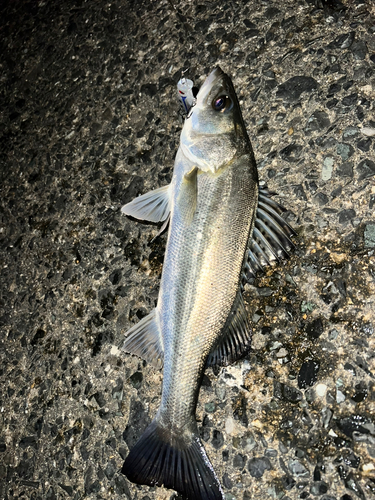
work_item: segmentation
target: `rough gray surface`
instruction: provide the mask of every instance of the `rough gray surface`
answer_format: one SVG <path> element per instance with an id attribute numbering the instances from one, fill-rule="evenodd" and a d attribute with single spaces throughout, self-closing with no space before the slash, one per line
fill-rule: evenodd
<path id="1" fill-rule="evenodd" d="M 173 499 L 173 491 L 131 485 L 119 472 L 124 457 L 154 415 L 159 402 L 162 376 L 143 362 L 118 350 L 125 330 L 155 307 L 166 236 L 150 244 L 158 227 L 128 220 L 120 214 L 120 207 L 135 196 L 169 182 L 179 138 L 175 85 L 183 68 L 198 85 L 217 63 L 233 77 L 258 163 L 260 176 L 290 211 L 285 215 L 298 232 L 298 250 L 289 262 L 248 286 L 245 297 L 254 328 L 253 350 L 245 360 L 230 368 L 206 373 L 197 411 L 202 438 L 229 500 L 273 498 L 371 499 L 375 491 L 375 339 L 374 326 L 375 258 L 374 253 L 375 157 L 375 9 L 372 0 L 343 0 L 347 10 L 332 14 L 301 0 L 278 2 L 256 0 L 128 2 L 3 0 L 0 7 L 0 168 L 1 172 L 0 433 L 0 497 L 6 499 Z"/>

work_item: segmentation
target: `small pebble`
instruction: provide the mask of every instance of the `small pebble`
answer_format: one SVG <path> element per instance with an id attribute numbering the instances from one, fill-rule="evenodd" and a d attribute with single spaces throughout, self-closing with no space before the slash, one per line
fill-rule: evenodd
<path id="1" fill-rule="evenodd" d="M 276 353 L 276 357 L 279 358 L 283 358 L 288 355 L 288 351 L 284 348 L 282 348 Z"/>
<path id="2" fill-rule="evenodd" d="M 315 360 L 306 360 L 301 366 L 298 376 L 298 385 L 300 389 L 304 389 L 308 386 L 313 386 L 316 382 L 320 364 Z"/>
<path id="3" fill-rule="evenodd" d="M 329 48 L 333 48 L 346 49 L 350 47 L 352 45 L 355 38 L 355 33 L 356 32 L 352 31 L 351 32 L 339 35 L 329 46 Z"/>
<path id="4" fill-rule="evenodd" d="M 371 177 L 375 175 L 375 165 L 374 161 L 368 159 L 364 159 L 359 163 L 357 167 L 357 171 L 359 175 L 359 179 L 360 181 L 367 178 Z"/>
<path id="5" fill-rule="evenodd" d="M 354 149 L 350 144 L 342 143 L 338 143 L 336 148 L 337 154 L 341 156 L 342 160 L 346 161 L 346 160 L 354 154 Z"/>
<path id="6" fill-rule="evenodd" d="M 365 225 L 364 237 L 365 247 L 367 248 L 371 248 L 375 247 L 375 225 L 374 223 L 370 223 Z"/>
<path id="7" fill-rule="evenodd" d="M 238 454 L 234 457 L 233 462 L 233 467 L 234 467 L 241 470 L 245 467 L 246 461 L 246 456 L 245 456 L 241 454 Z"/>
<path id="8" fill-rule="evenodd" d="M 331 340 L 335 340 L 337 337 L 339 333 L 336 329 L 331 330 L 328 334 L 328 339 Z"/>
<path id="9" fill-rule="evenodd" d="M 351 162 L 345 162 L 338 166 L 336 173 L 339 177 L 346 177 L 353 178 L 353 163 Z"/>
<path id="10" fill-rule="evenodd" d="M 338 215 L 339 215 L 339 223 L 342 224 L 346 224 L 352 220 L 356 217 L 356 213 L 353 208 L 341 211 Z"/>
<path id="11" fill-rule="evenodd" d="M 327 428 L 331 420 L 333 413 L 328 407 L 324 407 L 321 412 L 322 418 L 322 422 L 324 427 Z"/>
<path id="12" fill-rule="evenodd" d="M 328 114 L 324 111 L 320 111 L 318 110 L 313 113 L 309 118 L 306 125 L 305 129 L 305 133 L 307 134 L 311 134 L 313 132 L 318 131 L 320 132 L 329 127 L 331 123 Z"/>
<path id="13" fill-rule="evenodd" d="M 291 403 L 296 403 L 302 400 L 302 392 L 295 388 L 291 386 L 285 384 L 281 384 L 282 388 L 282 393 L 285 400 Z"/>
<path id="14" fill-rule="evenodd" d="M 233 433 L 235 427 L 235 423 L 233 418 L 230 416 L 226 419 L 225 424 L 225 432 L 229 435 Z"/>
<path id="15" fill-rule="evenodd" d="M 307 402 L 308 403 L 312 403 L 316 398 L 316 393 L 314 389 L 312 388 L 310 388 L 305 390 L 305 398 Z"/>
<path id="16" fill-rule="evenodd" d="M 245 452 L 249 452 L 253 450 L 257 445 L 257 444 L 253 436 L 251 435 L 247 435 L 249 436 L 245 436 L 242 440 L 242 451 Z"/>
<path id="17" fill-rule="evenodd" d="M 307 336 L 311 339 L 318 339 L 322 334 L 324 330 L 324 328 L 322 320 L 320 317 L 318 317 L 306 326 L 306 330 Z"/>
<path id="18" fill-rule="evenodd" d="M 317 481 L 313 483 L 310 488 L 310 492 L 314 495 L 321 495 L 327 492 L 328 490 L 328 484 L 323 481 Z"/>
<path id="19" fill-rule="evenodd" d="M 271 448 L 267 448 L 265 452 L 265 455 L 268 457 L 276 457 L 278 453 L 277 450 Z"/>
<path id="20" fill-rule="evenodd" d="M 366 136 L 371 137 L 375 136 L 375 128 L 364 127 L 360 129 L 361 133 Z"/>
<path id="21" fill-rule="evenodd" d="M 213 437 L 211 442 L 213 447 L 216 449 L 218 449 L 223 446 L 224 442 L 224 438 L 222 433 L 220 431 L 216 430 L 214 430 L 213 433 Z"/>
<path id="22" fill-rule="evenodd" d="M 346 397 L 345 396 L 341 391 L 337 389 L 336 392 L 336 402 L 340 404 L 341 403 L 344 401 L 345 401 Z"/>
<path id="23" fill-rule="evenodd" d="M 353 43 L 351 47 L 351 50 L 354 56 L 354 57 L 357 61 L 366 59 L 365 58 L 367 53 L 367 48 L 366 43 L 362 40 L 358 40 Z"/>
<path id="24" fill-rule="evenodd" d="M 288 463 L 288 468 L 290 472 L 294 475 L 298 477 L 308 477 L 310 474 L 306 467 L 297 460 L 295 459 L 290 459 Z"/>
<path id="25" fill-rule="evenodd" d="M 224 401 L 226 395 L 226 391 L 225 387 L 221 385 L 217 385 L 215 388 L 215 393 L 218 399 L 222 401 Z"/>
<path id="26" fill-rule="evenodd" d="M 342 138 L 344 141 L 349 139 L 349 140 L 358 135 L 359 131 L 359 130 L 357 127 L 349 126 L 348 127 L 347 126 L 343 132 L 342 137 Z"/>
<path id="27" fill-rule="evenodd" d="M 266 470 L 271 470 L 271 464 L 268 458 L 266 457 L 255 457 L 251 459 L 250 458 L 248 465 L 248 469 L 250 473 L 251 476 L 258 479 L 261 478 Z"/>
<path id="28" fill-rule="evenodd" d="M 331 157 L 326 157 L 323 162 L 322 171 L 322 172 L 321 176 L 324 181 L 331 179 L 333 170 L 334 159 Z"/>
<path id="29" fill-rule="evenodd" d="M 312 312 L 316 307 L 315 303 L 302 301 L 301 306 L 301 312 L 306 313 Z"/>
<path id="30" fill-rule="evenodd" d="M 324 384 L 318 384 L 315 389 L 317 396 L 322 397 L 324 397 L 326 393 L 327 389 L 327 386 Z"/>
<path id="31" fill-rule="evenodd" d="M 214 413 L 216 409 L 216 404 L 214 402 L 210 402 L 205 404 L 205 411 L 208 413 Z"/>
<path id="32" fill-rule="evenodd" d="M 279 86 L 276 95 L 279 98 L 281 98 L 288 102 L 293 102 L 298 100 L 303 92 L 311 92 L 318 88 L 318 84 L 316 80 L 312 77 L 300 76 L 295 76 L 280 85 Z"/>

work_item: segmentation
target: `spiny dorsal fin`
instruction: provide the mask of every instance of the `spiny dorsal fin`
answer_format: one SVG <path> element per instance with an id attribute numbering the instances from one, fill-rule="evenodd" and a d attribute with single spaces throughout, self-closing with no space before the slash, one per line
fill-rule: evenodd
<path id="1" fill-rule="evenodd" d="M 231 364 L 244 356 L 250 349 L 252 331 L 249 324 L 241 291 L 239 290 L 231 312 L 228 317 L 226 326 L 224 328 L 224 336 L 220 342 L 210 354 L 207 361 L 207 366 L 218 365 L 225 366 Z"/>
<path id="2" fill-rule="evenodd" d="M 168 216 L 170 212 L 171 198 L 171 192 L 170 185 L 167 185 L 144 194 L 136 198 L 121 208 L 121 211 L 125 214 L 140 220 L 143 220 L 153 222 L 157 222 L 164 221 Z"/>
<path id="3" fill-rule="evenodd" d="M 156 308 L 154 310 L 126 332 L 126 339 L 122 348 L 125 352 L 137 355 L 139 357 L 145 360 L 156 368 L 160 369 L 163 365 L 164 349 L 162 335 L 158 321 Z"/>
<path id="4" fill-rule="evenodd" d="M 248 258 L 244 271 L 243 276 L 244 281 L 248 281 L 256 275 L 264 270 L 265 267 L 273 264 L 289 257 L 290 252 L 294 249 L 294 245 L 291 239 L 296 233 L 280 215 L 287 210 L 270 197 L 276 193 L 269 192 L 266 188 L 260 188 L 259 193 L 258 205 L 254 227 L 253 234 L 249 245 Z"/>

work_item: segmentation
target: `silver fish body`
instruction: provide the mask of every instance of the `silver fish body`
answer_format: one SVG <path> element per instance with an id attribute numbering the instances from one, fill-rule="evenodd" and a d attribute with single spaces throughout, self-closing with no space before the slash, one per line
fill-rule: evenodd
<path id="1" fill-rule="evenodd" d="M 190 222 L 190 213 L 192 205 L 189 181 L 185 181 L 184 176 L 192 168 L 180 150 L 177 156 L 175 167 L 175 188 L 169 235 L 163 270 L 158 306 L 158 314 L 164 342 L 163 396 L 160 411 L 164 424 L 182 428 L 194 416 L 200 382 L 208 356 L 219 340 L 237 296 L 244 259 L 257 201 L 258 189 L 248 154 L 233 161 L 232 165 L 217 174 L 206 173 L 198 174 L 197 185 L 198 197 L 193 218 Z"/>
<path id="2" fill-rule="evenodd" d="M 268 200 L 267 192 L 262 192 L 263 209 L 258 206 L 259 192 L 256 164 L 231 79 L 217 67 L 209 76 L 198 93 L 197 101 L 183 127 L 171 185 L 138 198 L 123 208 L 123 212 L 140 219 L 157 221 L 165 220 L 170 213 L 170 225 L 157 308 L 127 333 L 124 349 L 144 358 L 156 366 L 164 364 L 162 398 L 157 415 L 126 459 L 122 471 L 132 481 L 140 484 L 161 485 L 177 490 L 188 500 L 219 500 L 225 497 L 199 438 L 195 415 L 199 390 L 205 367 L 209 364 L 226 364 L 239 358 L 249 349 L 251 334 L 242 298 L 241 285 L 244 274 L 286 255 L 292 246 L 289 238 L 291 232 L 279 214 L 281 210 L 277 203 Z M 258 237 L 254 245 L 251 239 L 255 223 Z M 258 210 L 263 211 L 263 222 L 257 219 Z"/>

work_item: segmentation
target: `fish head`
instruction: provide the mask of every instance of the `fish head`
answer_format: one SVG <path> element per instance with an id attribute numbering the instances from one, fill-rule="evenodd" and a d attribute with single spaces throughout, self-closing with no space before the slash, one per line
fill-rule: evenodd
<path id="1" fill-rule="evenodd" d="M 184 155 L 202 171 L 215 173 L 224 166 L 231 163 L 235 158 L 247 153 L 252 152 L 250 143 L 243 120 L 238 100 L 230 77 L 217 67 L 208 76 L 197 94 L 196 102 L 185 121 L 180 140 L 180 146 Z"/>

